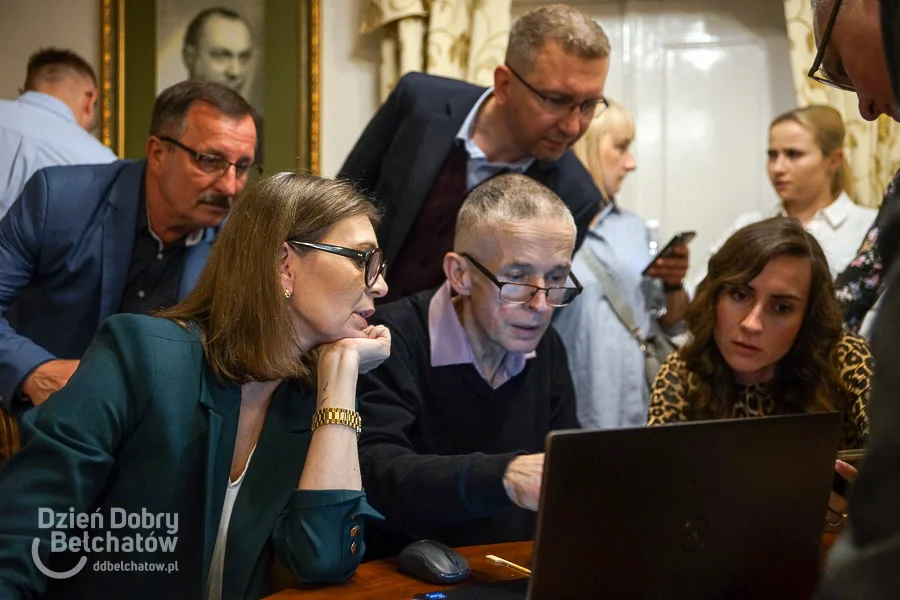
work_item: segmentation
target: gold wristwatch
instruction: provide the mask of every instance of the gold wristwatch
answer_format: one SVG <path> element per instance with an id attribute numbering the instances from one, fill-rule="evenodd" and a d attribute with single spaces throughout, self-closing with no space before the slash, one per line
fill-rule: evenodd
<path id="1" fill-rule="evenodd" d="M 323 408 L 316 411 L 312 417 L 311 430 L 314 432 L 319 426 L 329 424 L 337 424 L 346 426 L 355 430 L 358 440 L 361 432 L 361 419 L 358 412 L 343 408 Z"/>

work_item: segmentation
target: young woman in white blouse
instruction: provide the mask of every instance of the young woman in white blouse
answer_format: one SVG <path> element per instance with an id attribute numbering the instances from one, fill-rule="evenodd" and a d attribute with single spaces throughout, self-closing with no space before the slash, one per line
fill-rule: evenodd
<path id="1" fill-rule="evenodd" d="M 780 206 L 770 211 L 760 211 L 741 214 L 711 249 L 710 256 L 714 254 L 733 233 L 744 226 L 779 214 L 798 219 L 807 231 L 815 237 L 824 250 L 832 277 L 840 273 L 855 256 L 864 237 L 876 215 L 876 210 L 857 205 L 852 198 L 852 177 L 842 149 L 845 137 L 845 128 L 840 113 L 829 106 L 813 105 L 803 108 L 798 108 L 779 116 L 770 124 L 767 169 L 770 180 L 780 200 Z M 692 282 L 696 287 L 706 274 L 705 269 Z"/>

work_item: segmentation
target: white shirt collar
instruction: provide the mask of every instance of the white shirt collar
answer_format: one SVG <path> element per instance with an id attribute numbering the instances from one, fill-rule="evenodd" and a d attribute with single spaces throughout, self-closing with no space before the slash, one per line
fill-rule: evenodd
<path id="1" fill-rule="evenodd" d="M 829 225 L 834 230 L 838 229 L 846 220 L 856 205 L 846 193 L 842 191 L 840 195 L 832 203 L 816 212 L 812 220 L 821 219 Z M 779 208 L 778 213 L 782 216 L 788 216 L 783 208 Z"/>

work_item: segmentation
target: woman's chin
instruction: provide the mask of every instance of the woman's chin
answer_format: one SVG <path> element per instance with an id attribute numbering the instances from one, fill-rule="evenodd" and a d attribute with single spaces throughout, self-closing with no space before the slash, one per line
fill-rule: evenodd
<path id="1" fill-rule="evenodd" d="M 361 328 L 355 325 L 348 324 L 341 331 L 336 333 L 329 337 L 328 341 L 322 343 L 332 343 L 343 339 L 362 338 L 368 337 L 362 327 Z"/>

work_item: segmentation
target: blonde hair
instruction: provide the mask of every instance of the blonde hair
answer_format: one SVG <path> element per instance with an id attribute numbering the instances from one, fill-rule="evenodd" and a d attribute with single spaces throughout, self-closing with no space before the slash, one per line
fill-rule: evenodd
<path id="1" fill-rule="evenodd" d="M 606 59 L 610 53 L 610 44 L 607 36 L 600 25 L 593 19 L 573 7 L 563 4 L 552 4 L 538 7 L 529 11 L 515 22 L 511 27 L 505 60 L 522 74 L 527 75 L 533 67 L 536 56 L 547 42 L 558 42 L 565 53 L 586 60 Z"/>
<path id="2" fill-rule="evenodd" d="M 605 136 L 612 133 L 619 135 L 631 142 L 634 138 L 635 132 L 634 120 L 628 111 L 620 103 L 606 98 L 609 105 L 598 117 L 592 120 L 586 132 L 573 146 L 573 151 L 591 175 L 598 188 L 606 199 L 610 199 L 603 182 L 603 170 L 601 156 L 601 143 Z"/>
<path id="3" fill-rule="evenodd" d="M 825 157 L 830 157 L 834 152 L 842 150 L 845 138 L 845 126 L 840 113 L 835 109 L 826 105 L 811 105 L 806 107 L 794 109 L 776 117 L 770 125 L 770 131 L 776 125 L 787 122 L 796 122 L 812 134 L 818 146 Z M 831 187 L 831 194 L 833 198 L 837 198 L 843 190 L 853 200 L 853 178 L 850 166 L 845 156 L 841 156 L 841 164 L 832 176 Z"/>
<path id="4" fill-rule="evenodd" d="M 454 241 L 454 251 L 459 253 L 469 251 L 476 247 L 484 248 L 485 242 L 494 239 L 494 234 L 508 223 L 536 219 L 565 221 L 571 228 L 573 243 L 576 235 L 576 225 L 569 209 L 553 191 L 531 178 L 520 174 L 508 173 L 493 177 L 479 185 L 470 192 L 458 213 Z"/>
<path id="5" fill-rule="evenodd" d="M 362 214 L 376 224 L 379 215 L 373 204 L 349 183 L 320 177 L 283 172 L 259 181 L 236 204 L 212 248 L 208 261 L 193 290 L 181 303 L 156 315 L 173 320 L 185 327 L 196 326 L 200 333 L 206 360 L 210 368 L 220 379 L 243 383 L 250 381 L 271 381 L 287 377 L 308 378 L 311 370 L 294 328 L 291 308 L 284 298 L 279 277 L 282 245 L 288 240 L 319 242 L 339 221 Z M 316 289 L 308 289 L 303 293 L 316 294 Z"/>

